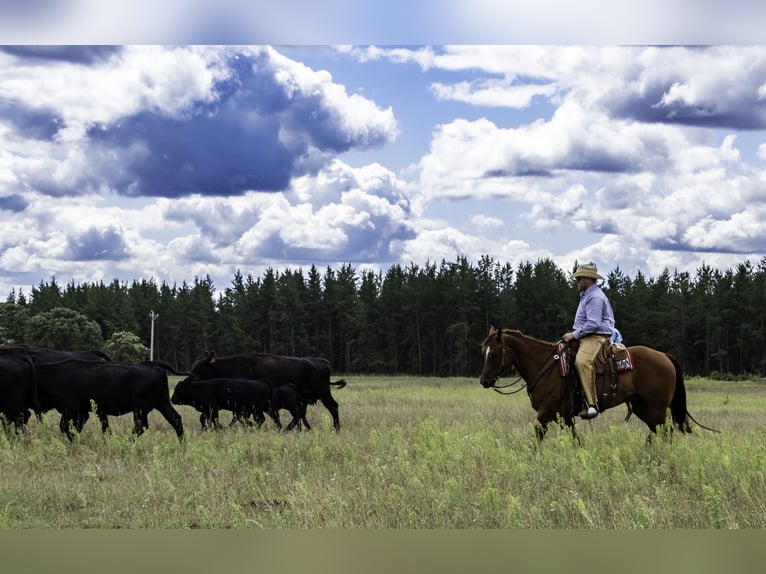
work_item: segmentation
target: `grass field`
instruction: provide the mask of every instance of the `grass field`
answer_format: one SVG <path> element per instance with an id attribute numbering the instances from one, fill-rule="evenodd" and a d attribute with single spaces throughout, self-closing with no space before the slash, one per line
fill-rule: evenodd
<path id="1" fill-rule="evenodd" d="M 150 430 L 136 441 L 131 438 L 132 416 L 113 418 L 113 434 L 103 435 L 94 416 L 72 444 L 59 432 L 57 412 L 48 413 L 41 424 L 32 419 L 24 434 L 0 433 L 0 528 L 268 528 L 272 529 L 343 528 L 401 529 L 458 528 L 754 529 L 766 527 L 766 381 L 720 382 L 694 378 L 687 380 L 688 409 L 699 422 L 722 431 L 717 435 L 694 426 L 694 433 L 646 443 L 648 428 L 634 417 L 625 424 L 625 407 L 618 407 L 589 422 L 577 422 L 582 445 L 575 444 L 567 430 L 553 428 L 541 444 L 534 437 L 534 415 L 525 392 L 506 397 L 480 387 L 477 379 L 346 376 L 348 387 L 332 392 L 340 404 L 341 433 L 333 432 L 329 413 L 320 405 L 308 407 L 311 432 L 279 433 L 269 419 L 261 430 L 238 427 L 203 434 L 195 410 L 180 406 L 187 438 L 180 444 L 167 422 L 155 412 L 150 415 Z"/>

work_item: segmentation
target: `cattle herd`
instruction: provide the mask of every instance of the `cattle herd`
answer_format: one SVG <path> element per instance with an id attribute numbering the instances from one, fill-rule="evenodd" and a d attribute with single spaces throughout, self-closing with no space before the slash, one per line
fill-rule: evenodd
<path id="1" fill-rule="evenodd" d="M 200 412 L 200 422 L 203 429 L 220 427 L 219 410 L 232 411 L 232 423 L 263 425 L 267 414 L 281 430 L 279 410 L 287 410 L 293 418 L 284 430 L 311 428 L 306 418 L 306 406 L 321 401 L 331 415 L 335 429 L 340 430 L 338 404 L 331 395 L 331 387 L 343 388 L 345 380 L 330 382 L 330 363 L 324 358 L 282 356 L 259 353 L 245 353 L 222 357 L 207 351 L 193 363 L 188 372 L 180 372 L 162 361 L 145 361 L 138 363 L 117 363 L 100 351 L 66 351 L 4 344 L 0 349 L 0 414 L 6 424 L 13 424 L 18 429 L 25 427 L 33 412 L 40 421 L 44 413 L 56 409 L 60 414 L 60 429 L 71 440 L 80 431 L 94 410 L 105 433 L 109 428 L 108 417 L 133 413 L 134 433 L 140 436 L 148 427 L 148 415 L 154 408 L 165 418 L 181 440 L 184 434 L 181 416 L 172 405 L 188 405 Z M 170 396 L 168 372 L 184 376 Z"/>

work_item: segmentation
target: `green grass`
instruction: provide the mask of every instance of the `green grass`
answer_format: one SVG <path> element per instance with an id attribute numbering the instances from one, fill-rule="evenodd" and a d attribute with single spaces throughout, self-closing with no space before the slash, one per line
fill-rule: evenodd
<path id="1" fill-rule="evenodd" d="M 131 438 L 132 416 L 113 418 L 113 434 L 103 435 L 94 416 L 72 444 L 59 432 L 57 413 L 48 413 L 41 424 L 33 419 L 23 434 L 0 433 L 0 528 L 528 528 L 693 528 L 766 528 L 766 385 L 762 382 L 719 382 L 691 378 L 687 383 L 689 411 L 701 423 L 721 430 L 720 435 L 697 428 L 687 437 L 676 432 L 670 441 L 658 439 L 647 445 L 648 428 L 634 417 L 624 424 L 625 407 L 614 408 L 593 421 L 576 424 L 583 443 L 577 446 L 566 429 L 552 428 L 541 444 L 534 437 L 534 413 L 524 392 L 506 397 L 480 387 L 476 379 L 347 376 L 348 387 L 332 392 L 340 404 L 341 433 L 333 432 L 329 414 L 320 404 L 309 408 L 310 432 L 279 433 L 268 420 L 262 429 L 228 428 L 223 431 L 202 433 L 195 410 L 180 406 L 187 437 L 181 445 L 167 422 L 155 412 L 150 415 L 150 430 L 137 440 Z"/>

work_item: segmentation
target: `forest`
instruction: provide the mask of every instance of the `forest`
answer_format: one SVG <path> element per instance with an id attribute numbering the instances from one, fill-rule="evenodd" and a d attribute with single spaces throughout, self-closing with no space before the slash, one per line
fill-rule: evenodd
<path id="1" fill-rule="evenodd" d="M 541 339 L 555 341 L 571 326 L 579 297 L 575 285 L 566 271 L 547 259 L 513 265 L 484 256 L 474 263 L 462 256 L 451 262 L 393 265 L 384 271 L 357 270 L 351 263 L 321 271 L 315 266 L 280 271 L 270 268 L 260 277 L 237 271 L 228 286 L 220 288 L 208 277 L 173 285 L 152 279 L 59 285 L 54 276 L 32 288 L 31 293 L 12 291 L 0 306 L 0 342 L 75 350 L 90 348 L 114 349 L 114 341 L 127 336 L 137 341 L 143 357 L 165 361 L 184 371 L 206 349 L 221 355 L 252 351 L 298 356 L 323 356 L 331 361 L 334 373 L 435 376 L 478 376 L 481 367 L 480 346 L 490 323 L 517 329 Z M 646 345 L 675 355 L 689 374 L 721 379 L 762 376 L 766 370 L 766 256 L 754 266 L 749 260 L 723 271 L 703 264 L 695 273 L 664 270 L 658 277 L 648 277 L 639 271 L 631 278 L 617 268 L 605 273 L 603 287 L 613 305 L 617 325 L 627 345 Z"/>

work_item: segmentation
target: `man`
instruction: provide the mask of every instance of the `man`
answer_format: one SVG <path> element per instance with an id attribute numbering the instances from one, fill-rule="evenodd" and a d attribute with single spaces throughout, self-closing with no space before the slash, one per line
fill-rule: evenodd
<path id="1" fill-rule="evenodd" d="M 594 361 L 605 339 L 609 339 L 616 330 L 613 310 L 608 299 L 597 282 L 604 279 L 597 271 L 596 265 L 592 263 L 578 266 L 573 276 L 577 283 L 580 299 L 573 326 L 573 330 L 563 335 L 563 341 L 579 340 L 579 347 L 575 359 L 575 366 L 581 382 L 588 406 L 578 414 L 585 419 L 593 419 L 599 414 L 595 379 Z"/>

